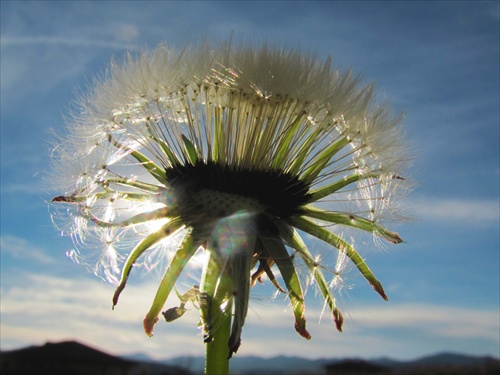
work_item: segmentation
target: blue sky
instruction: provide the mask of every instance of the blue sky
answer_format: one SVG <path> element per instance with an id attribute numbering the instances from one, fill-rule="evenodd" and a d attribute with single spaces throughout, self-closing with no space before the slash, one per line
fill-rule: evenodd
<path id="1" fill-rule="evenodd" d="M 298 355 L 312 358 L 354 356 L 369 358 L 383 356 L 406 359 L 442 351 L 499 356 L 500 335 L 499 318 L 499 30 L 500 14 L 498 1 L 426 2 L 133 2 L 41 2 L 1 1 L 1 350 L 73 338 L 115 354 L 142 352 L 159 359 L 179 355 L 203 355 L 204 349 L 195 311 L 172 325 L 159 324 L 152 339 L 142 333 L 142 319 L 149 307 L 160 275 L 135 275 L 115 312 L 110 309 L 113 288 L 64 256 L 73 247 L 69 238 L 59 236 L 53 227 L 47 207 L 52 193 L 47 188 L 52 130 L 60 132 L 76 92 L 86 88 L 94 76 L 104 72 L 111 57 L 120 57 L 128 50 L 135 52 L 165 42 L 177 47 L 206 38 L 225 39 L 232 33 L 236 39 L 267 40 L 316 52 L 323 58 L 332 55 L 335 64 L 362 74 L 367 81 L 376 81 L 380 98 L 392 101 L 395 112 L 404 111 L 407 135 L 416 153 L 412 175 L 418 185 L 405 204 L 415 220 L 396 226 L 406 243 L 364 254 L 389 294 L 389 302 L 382 301 L 353 271 L 347 281 L 353 288 L 344 291 L 340 303 L 346 314 L 345 332 L 338 334 L 329 318 L 321 316 L 322 305 L 310 292 L 307 314 L 312 340 L 307 342 L 294 332 L 292 315 L 285 301 L 270 303 L 264 289 L 255 290 L 238 355 Z"/>

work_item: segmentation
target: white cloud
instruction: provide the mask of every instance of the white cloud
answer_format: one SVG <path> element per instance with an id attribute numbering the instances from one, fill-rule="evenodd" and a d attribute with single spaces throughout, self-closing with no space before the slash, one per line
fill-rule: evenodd
<path id="1" fill-rule="evenodd" d="M 398 358 L 412 358 L 437 351 L 450 350 L 461 350 L 463 344 L 480 352 L 476 354 L 494 354 L 499 347 L 498 334 L 498 312 L 471 308 L 440 306 L 420 304 L 372 306 L 350 310 L 346 318 L 344 333 L 338 333 L 325 315 L 320 326 L 321 308 L 313 305 L 307 307 L 308 328 L 313 337 L 310 341 L 305 340 L 295 332 L 293 314 L 287 302 L 274 301 L 270 304 L 262 300 L 253 300 L 243 334 L 243 343 L 237 355 L 294 355 L 314 358 L 350 356 L 372 357 L 386 355 Z M 115 354 L 142 352 L 158 359 L 183 355 L 204 355 L 202 335 L 197 328 L 198 314 L 194 308 L 177 321 L 167 324 L 160 320 L 155 329 L 155 337 L 149 338 L 142 331 L 142 320 L 149 308 L 156 290 L 156 282 L 138 283 L 128 283 L 115 310 L 111 311 L 111 299 L 113 287 L 91 278 L 83 280 L 58 278 L 44 275 L 20 275 L 18 286 L 2 290 L 2 350 L 49 341 L 75 339 Z M 477 342 L 487 342 L 491 353 L 484 353 L 484 347 Z M 176 301 L 168 300 L 167 307 L 175 306 Z"/>
<path id="2" fill-rule="evenodd" d="M 125 49 L 129 47 L 124 41 L 111 41 L 99 40 L 88 38 L 78 38 L 72 37 L 52 36 L 48 35 L 46 36 L 40 35 L 38 36 L 25 36 L 21 37 L 17 36 L 2 36 L 1 41 L 2 47 L 14 47 L 34 45 L 47 45 L 73 47 L 107 48 L 118 49 Z M 124 24 L 120 24 L 117 30 L 115 30 L 116 36 L 120 39 L 126 41 L 136 38 L 138 33 L 137 29 L 132 25 Z"/>
<path id="3" fill-rule="evenodd" d="M 50 39 L 43 43 L 43 36 L 37 42 L 37 38 L 14 38 L 2 37 L 2 64 L 1 68 L 2 82 L 2 104 L 6 106 L 5 110 L 15 110 L 19 104 L 29 105 L 32 98 L 41 95 L 45 95 L 51 90 L 67 80 L 71 80 L 81 76 L 89 64 L 96 58 L 97 54 L 91 50 L 80 48 L 70 48 L 79 46 L 73 41 L 66 40 L 67 44 Z"/>
<path id="4" fill-rule="evenodd" d="M 40 247 L 35 244 L 28 242 L 26 239 L 10 235 L 5 235 L 0 237 L 1 250 L 3 254 L 8 254 L 17 259 L 26 260 L 31 260 L 31 261 L 43 264 L 49 264 L 54 262 L 54 258 L 52 258 L 46 254 L 44 249 Z"/>
<path id="5" fill-rule="evenodd" d="M 409 213 L 418 219 L 424 221 L 438 221 L 444 224 L 450 224 L 454 225 L 458 223 L 468 225 L 474 224 L 479 225 L 490 225 L 494 224 L 497 228 L 500 215 L 500 201 L 496 199 L 470 200 L 472 199 L 447 199 L 427 198 L 423 197 L 418 199 L 419 203 L 415 203 Z"/>
<path id="6" fill-rule="evenodd" d="M 462 351 L 465 343 L 469 343 L 471 348 L 478 342 L 485 341 L 489 342 L 492 356 L 498 352 L 500 343 L 498 334 L 500 327 L 498 319 L 498 311 L 426 304 L 401 304 L 385 303 L 381 306 L 368 306 L 351 309 L 344 313 L 345 320 L 342 334 L 338 333 L 326 312 L 321 319 L 321 309 L 315 307 L 306 309 L 308 329 L 312 336 L 311 342 L 306 342 L 295 333 L 293 327 L 293 315 L 289 308 L 277 305 L 270 306 L 250 312 L 246 332 L 253 331 L 263 332 L 262 341 L 246 340 L 243 350 L 256 354 L 269 356 L 283 354 L 301 355 L 310 357 L 347 356 L 377 357 L 384 356 L 414 358 L 421 355 L 442 351 Z M 408 342 L 408 337 L 412 337 L 412 343 Z M 416 352 L 425 348 L 427 352 Z M 477 354 L 484 354 L 480 348 Z"/>
<path id="7" fill-rule="evenodd" d="M 41 195 L 46 193 L 45 189 L 40 184 L 34 183 L 12 183 L 6 184 L 1 186 L 1 190 L 3 194 L 15 194 L 36 195 Z"/>
<path id="8" fill-rule="evenodd" d="M 124 42 L 132 42 L 137 40 L 139 36 L 139 30 L 137 26 L 129 23 L 118 23 L 115 27 L 114 31 L 116 38 L 123 41 Z"/>
<path id="9" fill-rule="evenodd" d="M 409 304 L 393 306 L 389 305 L 382 308 L 369 308 L 362 310 L 351 311 L 350 315 L 354 320 L 355 325 L 361 330 L 365 328 L 377 329 L 394 328 L 432 332 L 441 337 L 463 339 L 485 339 L 499 342 L 498 334 L 500 327 L 497 311 L 485 311 L 472 308 L 462 308 L 421 304 Z"/>
<path id="10" fill-rule="evenodd" d="M 142 329 L 142 321 L 152 302 L 155 291 L 155 284 L 128 285 L 114 311 L 111 308 L 111 299 L 114 290 L 112 286 L 91 278 L 83 280 L 58 278 L 44 275 L 25 275 L 18 285 L 2 291 L 1 313 L 2 317 L 2 350 L 20 346 L 70 339 L 77 340 L 116 354 L 140 352 L 159 358 L 184 354 L 204 355 L 201 335 L 197 335 L 196 322 L 196 314 L 187 314 L 181 321 L 168 325 L 159 323 L 153 338 L 146 336 Z M 172 347 L 172 351 L 165 350 L 165 343 L 176 341 L 176 345 Z M 189 322 L 192 329 L 186 329 Z"/>
<path id="11" fill-rule="evenodd" d="M 3 105 L 10 104 L 12 99 L 30 100 L 32 95 L 38 95 L 46 93 L 63 82 L 82 77 L 92 62 L 108 51 L 132 51 L 138 48 L 133 42 L 138 32 L 134 25 L 119 24 L 108 39 L 96 38 L 90 32 L 84 33 L 78 37 L 66 36 L 64 31 L 56 36 L 50 35 L 12 36 L 7 34 L 1 37 L 2 53 L 2 61 L 1 68 Z"/>

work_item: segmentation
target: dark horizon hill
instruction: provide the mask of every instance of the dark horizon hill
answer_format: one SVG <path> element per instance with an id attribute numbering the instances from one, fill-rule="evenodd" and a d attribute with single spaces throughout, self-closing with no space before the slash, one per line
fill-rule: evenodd
<path id="1" fill-rule="evenodd" d="M 34 346 L 13 350 L 0 352 L 0 374 L 5 375 L 36 375 L 40 374 L 61 375 L 183 375 L 202 374 L 204 358 L 200 357 L 180 357 L 160 361 L 156 361 L 140 353 L 122 357 L 114 356 L 76 341 L 65 341 L 56 343 L 47 343 L 41 346 Z M 356 358 L 309 359 L 297 357 L 278 356 L 272 358 L 250 357 L 234 357 L 231 363 L 231 373 L 236 375 L 288 375 L 292 374 L 311 375 L 326 375 L 330 374 L 343 375 L 385 374 L 396 375 L 437 375 L 497 375 L 500 371 L 500 359 L 487 356 L 475 356 L 452 353 L 439 353 L 408 361 L 394 360 L 390 358 L 383 358 L 367 360 Z"/>
<path id="2" fill-rule="evenodd" d="M 41 346 L 32 346 L 15 350 L 5 351 L 0 352 L 0 374 L 5 375 L 36 375 L 40 374 L 61 375 L 128 375 L 132 373 L 142 374 L 177 375 L 189 375 L 190 372 L 179 367 L 154 364 L 150 366 L 146 363 L 122 358 L 105 353 L 101 351 L 75 341 L 65 341 L 54 343 L 47 343 Z"/>

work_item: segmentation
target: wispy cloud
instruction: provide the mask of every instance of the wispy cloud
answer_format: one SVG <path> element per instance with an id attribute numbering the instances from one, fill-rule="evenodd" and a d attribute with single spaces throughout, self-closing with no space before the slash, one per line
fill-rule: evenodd
<path id="1" fill-rule="evenodd" d="M 3 287 L 1 308 L 2 320 L 2 334 L 1 338 L 2 350 L 21 346 L 61 340 L 76 339 L 117 354 L 136 352 L 143 352 L 154 357 L 162 357 L 189 354 L 203 355 L 203 347 L 201 333 L 197 332 L 196 314 L 188 314 L 180 321 L 170 325 L 158 324 L 154 338 L 150 338 L 145 335 L 142 328 L 142 321 L 154 297 L 155 288 L 152 284 L 132 285 L 128 286 L 115 310 L 111 310 L 111 298 L 114 290 L 112 286 L 91 278 L 83 280 L 55 277 L 39 274 L 24 274 L 17 285 L 7 289 Z M 169 351 L 165 350 L 166 342 L 177 342 Z M 191 329 L 186 329 L 186 324 L 190 324 Z"/>
<path id="2" fill-rule="evenodd" d="M 166 325 L 163 321 L 158 322 L 153 339 L 147 337 L 142 330 L 142 320 L 149 307 L 156 289 L 156 282 L 129 284 L 115 310 L 111 311 L 112 286 L 92 279 L 67 279 L 43 275 L 22 274 L 20 284 L 2 292 L 2 349 L 54 340 L 77 339 L 116 354 L 138 352 L 143 352 L 156 358 L 174 357 L 180 355 L 203 355 L 204 348 L 201 333 L 197 328 L 198 313 L 194 308 L 177 321 Z M 244 342 L 238 355 L 255 355 L 268 356 L 287 354 L 314 358 L 321 357 L 359 356 L 366 357 L 389 355 L 398 358 L 407 356 L 404 342 L 410 334 L 415 345 L 423 348 L 421 355 L 441 350 L 460 350 L 459 342 L 478 342 L 478 354 L 485 354 L 485 347 L 481 343 L 487 342 L 491 355 L 499 348 L 498 335 L 499 324 L 497 312 L 471 308 L 417 304 L 400 305 L 388 304 L 381 307 L 367 307 L 350 310 L 346 318 L 344 333 L 340 334 L 322 313 L 321 307 L 312 307 L 306 311 L 310 333 L 314 336 L 311 341 L 306 341 L 295 333 L 293 326 L 293 315 L 286 301 L 275 301 L 271 304 L 253 300 L 245 328 L 243 338 Z M 167 301 L 168 307 L 175 306 L 177 300 Z M 419 355 L 413 348 L 410 356 Z M 391 337 L 391 331 L 399 333 Z M 175 341 L 176 345 L 166 345 Z"/>
<path id="3" fill-rule="evenodd" d="M 103 50 L 111 52 L 116 51 L 135 51 L 138 47 L 135 41 L 138 32 L 133 25 L 116 25 L 122 31 L 114 31 L 117 35 L 111 35 L 108 39 L 99 38 L 89 32 L 84 33 L 80 36 L 64 36 L 66 32 L 62 31 L 57 35 L 35 35 L 19 36 L 6 34 L 1 36 L 2 58 L 2 86 L 3 104 L 9 104 L 12 99 L 26 99 L 33 95 L 39 95 L 50 90 L 66 80 L 74 79 L 83 75 L 93 61 L 103 54 Z"/>
<path id="4" fill-rule="evenodd" d="M 46 193 L 46 188 L 36 181 L 33 183 L 29 183 L 32 181 L 28 181 L 28 183 L 13 183 L 1 185 L 0 189 L 3 194 L 16 194 L 37 195 L 42 195 Z"/>
<path id="5" fill-rule="evenodd" d="M 41 35 L 35 36 L 7 36 L 9 35 L 0 37 L 0 42 L 3 48 L 18 46 L 41 45 L 63 46 L 70 47 L 78 47 L 116 49 L 124 49 L 135 50 L 136 47 L 122 40 L 117 41 L 111 40 L 107 41 L 88 38 L 65 37 L 59 36 L 53 36 L 49 35 L 45 36 Z M 135 30 L 134 26 L 130 25 L 127 29 L 124 25 L 123 29 L 128 35 L 124 35 L 123 39 L 128 40 L 134 39 L 137 35 L 137 30 Z"/>
<path id="6" fill-rule="evenodd" d="M 405 304 L 394 306 L 388 305 L 382 308 L 375 307 L 351 311 L 350 314 L 358 330 L 362 330 L 366 328 L 377 329 L 394 328 L 425 331 L 444 338 L 469 340 L 482 339 L 499 342 L 498 334 L 500 327 L 497 311 L 490 311 L 471 308 L 432 305 L 428 304 Z"/>
<path id="7" fill-rule="evenodd" d="M 261 309 L 253 309 L 248 318 L 242 349 L 247 355 L 252 354 L 267 356 L 279 355 L 285 353 L 289 355 L 299 355 L 313 358 L 350 357 L 357 356 L 367 358 L 386 356 L 403 359 L 412 359 L 416 357 L 443 351 L 461 352 L 467 343 L 475 346 L 475 354 L 480 355 L 489 354 L 497 357 L 500 346 L 498 334 L 499 327 L 497 311 L 428 304 L 406 304 L 396 305 L 389 303 L 381 307 L 367 306 L 349 310 L 345 317 L 344 332 L 338 334 L 329 318 L 324 315 L 320 326 L 319 319 L 322 309 L 315 308 L 306 310 L 309 331 L 312 335 L 311 341 L 305 342 L 295 334 L 290 309 L 283 306 L 267 305 Z"/>
<path id="8" fill-rule="evenodd" d="M 458 223 L 465 225 L 494 225 L 498 228 L 498 223 L 500 216 L 500 201 L 497 199 L 448 199 L 426 198 L 420 197 L 419 203 L 415 203 L 412 212 L 417 218 L 428 221 L 438 221 L 444 224 L 450 224 L 455 225 Z"/>
<path id="9" fill-rule="evenodd" d="M 3 255 L 7 254 L 19 260 L 30 260 L 30 261 L 42 264 L 50 264 L 54 262 L 54 258 L 48 256 L 43 248 L 33 243 L 28 242 L 26 239 L 14 236 L 8 235 L 4 235 L 0 237 L 1 250 Z"/>

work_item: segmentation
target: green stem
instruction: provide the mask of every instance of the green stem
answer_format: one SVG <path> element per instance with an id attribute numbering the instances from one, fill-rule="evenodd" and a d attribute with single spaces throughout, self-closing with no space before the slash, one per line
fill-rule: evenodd
<path id="1" fill-rule="evenodd" d="M 231 294 L 232 284 L 230 279 L 227 275 L 223 275 L 220 279 L 215 297 L 209 307 L 211 316 L 212 323 L 210 328 L 212 340 L 206 343 L 206 352 L 205 375 L 225 375 L 229 374 L 229 348 L 228 344 L 230 336 L 231 324 L 232 298 L 228 298 Z M 227 301 L 225 306 L 221 305 Z"/>

